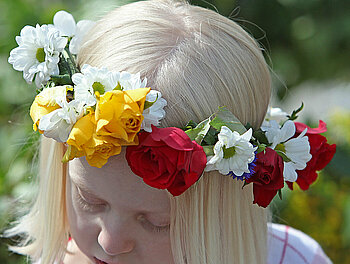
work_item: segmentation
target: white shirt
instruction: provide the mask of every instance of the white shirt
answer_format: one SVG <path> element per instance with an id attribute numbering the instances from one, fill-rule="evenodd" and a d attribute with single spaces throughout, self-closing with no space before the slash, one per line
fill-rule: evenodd
<path id="1" fill-rule="evenodd" d="M 269 222 L 268 227 L 268 264 L 330 264 L 332 263 L 328 257 L 326 256 L 321 247 L 316 241 L 302 232 L 288 226 L 270 223 Z"/>

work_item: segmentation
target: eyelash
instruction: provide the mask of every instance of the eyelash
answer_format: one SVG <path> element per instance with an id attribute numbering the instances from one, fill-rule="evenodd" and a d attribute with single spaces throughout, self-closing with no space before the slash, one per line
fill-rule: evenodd
<path id="1" fill-rule="evenodd" d="M 78 201 L 81 208 L 82 209 L 85 211 L 92 211 L 93 207 L 92 205 L 88 203 L 79 195 L 78 196 Z"/>
<path id="2" fill-rule="evenodd" d="M 142 215 L 140 215 L 137 219 L 141 224 L 144 228 L 152 232 L 157 233 L 168 232 L 170 228 L 170 225 L 162 226 L 158 226 L 153 224 Z M 104 206 L 101 204 L 92 204 L 88 202 L 83 198 L 79 192 L 78 188 L 76 188 L 76 197 L 81 209 L 84 211 L 90 212 L 94 212 L 95 210 L 101 206 Z"/>
<path id="3" fill-rule="evenodd" d="M 102 204 L 92 204 L 85 200 L 79 192 L 78 188 L 76 188 L 76 197 L 79 205 L 82 210 L 88 212 L 93 212 L 98 208 L 99 208 L 104 205 Z"/>
<path id="4" fill-rule="evenodd" d="M 152 232 L 157 233 L 168 232 L 170 228 L 170 225 L 160 226 L 155 225 L 153 224 L 149 221 L 142 215 L 140 215 L 137 219 L 143 226 L 146 229 L 151 231 Z"/>

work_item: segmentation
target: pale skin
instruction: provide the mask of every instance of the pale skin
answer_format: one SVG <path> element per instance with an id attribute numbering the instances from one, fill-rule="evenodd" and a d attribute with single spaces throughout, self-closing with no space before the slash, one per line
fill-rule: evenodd
<path id="1" fill-rule="evenodd" d="M 171 250 L 169 230 L 170 226 L 170 203 L 167 191 L 153 188 L 145 184 L 141 178 L 132 173 L 125 158 L 125 148 L 120 155 L 111 157 L 106 165 L 100 169 L 89 166 L 84 157 L 69 162 L 67 185 L 66 191 L 68 219 L 72 238 L 67 248 L 73 254 L 66 254 L 64 264 L 79 263 L 135 264 L 174 264 Z"/>

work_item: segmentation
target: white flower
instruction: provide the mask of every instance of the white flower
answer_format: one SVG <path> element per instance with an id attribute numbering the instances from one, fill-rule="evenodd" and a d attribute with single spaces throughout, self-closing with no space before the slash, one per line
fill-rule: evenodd
<path id="1" fill-rule="evenodd" d="M 287 181 L 293 182 L 297 180 L 297 174 L 296 170 L 301 170 L 305 168 L 307 163 L 311 158 L 309 141 L 307 136 L 305 136 L 307 129 L 305 129 L 297 138 L 292 138 L 295 134 L 296 129 L 293 121 L 289 120 L 280 128 L 278 124 L 275 120 L 271 120 L 268 127 L 263 128 L 266 132 L 266 136 L 269 142 L 272 143 L 271 148 L 284 153 L 290 161 L 288 162 L 284 161 L 284 179 Z"/>
<path id="2" fill-rule="evenodd" d="M 293 182 L 297 180 L 297 175 L 296 170 L 301 170 L 305 169 L 307 162 L 313 157 L 310 153 L 310 146 L 307 135 L 305 137 L 306 129 L 296 138 L 291 139 L 283 144 L 285 148 L 285 153 L 287 157 L 292 161 L 290 162 L 285 162 L 284 171 L 284 178 L 288 181 Z"/>
<path id="3" fill-rule="evenodd" d="M 61 36 L 66 36 L 72 38 L 69 45 L 69 49 L 72 54 L 78 54 L 83 40 L 87 32 L 91 29 L 95 22 L 88 20 L 81 20 L 76 24 L 75 20 L 71 14 L 65 11 L 58 11 L 55 15 L 53 19 L 54 25 L 60 32 Z"/>
<path id="4" fill-rule="evenodd" d="M 265 119 L 270 120 L 274 120 L 278 122 L 279 124 L 279 122 L 287 120 L 287 116 L 288 114 L 282 110 L 283 109 L 270 107 L 269 108 L 266 115 Z"/>
<path id="5" fill-rule="evenodd" d="M 281 110 L 283 109 L 277 108 L 269 107 L 265 117 L 265 119 L 261 127 L 263 128 L 261 129 L 268 127 L 269 125 L 269 121 L 274 120 L 278 123 L 281 124 L 279 123 L 283 122 L 287 120 L 287 115 L 289 115 L 285 112 Z"/>
<path id="6" fill-rule="evenodd" d="M 123 71 L 123 72 L 120 73 L 120 77 L 119 81 L 121 86 L 123 90 L 132 90 L 140 88 L 145 88 L 147 83 L 147 78 L 146 78 L 143 80 L 141 80 L 140 75 L 140 73 L 135 74 L 131 74 Z"/>
<path id="7" fill-rule="evenodd" d="M 67 39 L 60 36 L 59 31 L 51 25 L 36 25 L 36 27 L 26 26 L 21 30 L 20 35 L 15 38 L 19 46 L 11 51 L 8 62 L 13 65 L 14 70 L 23 71 L 23 77 L 28 83 L 32 83 L 34 76 L 37 87 L 41 87 L 41 85 L 46 83 L 50 78 L 50 76 L 59 74 L 58 61 L 59 63 L 59 56 L 67 43 Z"/>
<path id="8" fill-rule="evenodd" d="M 67 141 L 72 128 L 78 119 L 82 117 L 84 110 L 84 103 L 80 101 L 76 100 L 72 100 L 71 102 L 63 101 L 59 101 L 61 108 L 57 109 L 42 117 L 41 118 L 39 124 L 39 130 L 43 130 L 46 137 L 52 138 L 59 142 L 65 142 Z"/>
<path id="9" fill-rule="evenodd" d="M 245 173 L 250 173 L 248 165 L 254 161 L 256 148 L 249 142 L 252 136 L 252 129 L 250 129 L 241 135 L 235 131 L 232 132 L 228 127 L 222 126 L 221 130 L 218 136 L 218 141 L 214 147 L 214 156 L 209 156 L 208 158 L 207 165 L 204 171 L 218 170 L 222 174 L 226 175 L 232 171 L 236 176 L 241 176 Z"/>
<path id="10" fill-rule="evenodd" d="M 271 120 L 266 128 L 261 129 L 267 132 L 265 134 L 267 138 L 269 143 L 272 143 L 271 148 L 274 149 L 277 145 L 286 141 L 295 135 L 295 124 L 291 121 L 289 120 L 280 128 L 279 124 L 274 120 Z"/>
<path id="11" fill-rule="evenodd" d="M 156 102 L 149 107 L 150 108 L 144 109 L 143 114 L 144 119 L 141 125 L 141 129 L 145 130 L 147 132 L 152 132 L 152 130 L 151 125 L 158 126 L 160 125 L 160 120 L 164 118 L 165 114 L 165 112 L 163 108 L 167 105 L 167 101 L 163 98 L 160 97 L 162 96 L 159 91 L 151 90 L 150 91 L 146 96 L 146 102 L 150 102 L 151 103 L 155 101 Z"/>
<path id="12" fill-rule="evenodd" d="M 75 97 L 77 100 L 85 102 L 88 106 L 92 106 L 96 104 L 95 91 L 98 91 L 101 95 L 116 88 L 118 84 L 120 76 L 120 72 L 112 72 L 105 68 L 98 68 L 85 64 L 81 69 L 81 73 L 77 73 L 72 76 L 72 80 L 75 85 L 74 89 Z"/>

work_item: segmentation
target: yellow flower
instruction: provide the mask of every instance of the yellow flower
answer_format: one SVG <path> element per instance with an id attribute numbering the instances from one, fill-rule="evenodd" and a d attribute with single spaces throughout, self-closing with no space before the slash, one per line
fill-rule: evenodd
<path id="1" fill-rule="evenodd" d="M 119 154 L 121 151 L 121 147 L 120 140 L 112 137 L 106 136 L 98 136 L 96 133 L 96 128 L 95 113 L 91 112 L 79 119 L 73 127 L 68 139 L 67 142 L 73 149 L 65 161 L 71 160 L 71 159 L 85 155 L 87 160 L 90 165 L 96 167 L 100 168 L 107 162 L 109 157 Z"/>
<path id="2" fill-rule="evenodd" d="M 56 102 L 56 97 L 65 97 L 67 87 L 65 86 L 55 86 L 57 87 L 43 89 L 35 98 L 35 99 L 30 109 L 30 115 L 34 123 L 33 126 L 33 131 L 37 131 L 39 123 L 41 117 L 61 107 Z"/>
<path id="3" fill-rule="evenodd" d="M 69 145 L 68 145 L 67 149 L 62 159 L 62 162 L 65 163 L 72 159 L 77 158 L 84 156 L 84 152 L 83 151 L 79 151 L 75 146 Z"/>
<path id="4" fill-rule="evenodd" d="M 137 139 L 136 135 L 140 130 L 143 119 L 142 111 L 143 112 L 146 96 L 149 92 L 151 88 L 139 88 L 134 90 L 128 90 L 124 91 L 118 90 L 107 92 L 99 98 L 96 109 L 96 124 L 97 126 L 96 131 L 98 136 L 108 136 L 119 140 L 123 146 L 128 145 L 133 145 L 137 144 Z"/>

